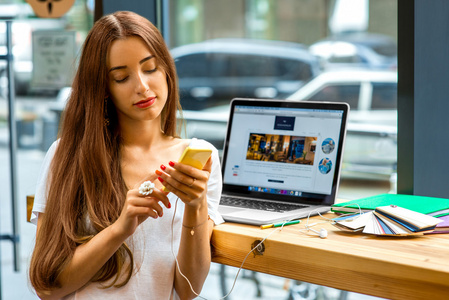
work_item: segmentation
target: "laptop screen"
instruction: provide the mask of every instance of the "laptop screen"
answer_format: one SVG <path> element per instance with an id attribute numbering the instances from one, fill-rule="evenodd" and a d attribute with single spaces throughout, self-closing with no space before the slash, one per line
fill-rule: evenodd
<path id="1" fill-rule="evenodd" d="M 265 198 L 296 202 L 298 198 L 307 202 L 325 204 L 334 200 L 338 184 L 339 173 L 348 107 L 345 103 L 328 103 L 306 102 L 279 100 L 257 100 L 233 99 L 231 106 L 231 112 L 223 157 L 223 175 L 224 191 L 243 193 L 259 194 Z"/>

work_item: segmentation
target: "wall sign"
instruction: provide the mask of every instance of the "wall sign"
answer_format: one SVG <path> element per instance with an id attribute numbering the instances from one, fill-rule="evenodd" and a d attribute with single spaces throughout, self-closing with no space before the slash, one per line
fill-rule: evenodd
<path id="1" fill-rule="evenodd" d="M 75 48 L 75 31 L 59 31 L 43 30 L 41 31 L 34 31 L 32 35 L 33 51 L 33 69 L 31 85 L 37 88 L 61 88 L 67 86 L 71 86 L 72 81 L 75 70 Z"/>

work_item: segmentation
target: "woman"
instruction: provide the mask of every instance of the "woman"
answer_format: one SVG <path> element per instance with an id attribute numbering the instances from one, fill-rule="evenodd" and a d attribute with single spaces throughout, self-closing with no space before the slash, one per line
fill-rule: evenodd
<path id="1" fill-rule="evenodd" d="M 158 30 L 145 18 L 130 12 L 118 12 L 102 18 L 96 22 L 86 39 L 71 94 L 67 104 L 59 140 L 54 143 L 47 153 L 35 197 L 33 212 L 37 221 L 36 243 L 30 266 L 30 280 L 39 297 L 46 299 L 71 298 L 103 299 L 108 296 L 118 299 L 153 299 L 192 298 L 201 290 L 210 266 L 210 240 L 213 224 L 223 222 L 217 210 L 221 189 L 221 179 L 218 152 L 211 144 L 200 140 L 184 140 L 177 137 L 176 131 L 179 102 L 174 62 Z M 175 161 L 189 144 L 213 149 L 212 156 L 201 171 Z M 155 187 L 148 190 L 149 194 L 141 193 L 146 181 L 154 182 Z M 175 253 L 179 264 L 176 268 Z M 162 191 L 164 185 L 169 193 Z"/>

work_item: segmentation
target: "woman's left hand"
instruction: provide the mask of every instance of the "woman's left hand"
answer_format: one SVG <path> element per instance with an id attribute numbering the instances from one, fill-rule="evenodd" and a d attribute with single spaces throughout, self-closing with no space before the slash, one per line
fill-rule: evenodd
<path id="1" fill-rule="evenodd" d="M 197 169 L 191 166 L 178 162 L 170 162 L 169 166 L 161 165 L 161 170 L 156 170 L 155 172 L 158 176 L 159 181 L 165 186 L 166 190 L 172 192 L 182 200 L 186 205 L 197 206 L 204 204 L 206 200 L 207 186 L 211 171 L 212 164 L 212 160 L 210 157 L 202 170 Z"/>

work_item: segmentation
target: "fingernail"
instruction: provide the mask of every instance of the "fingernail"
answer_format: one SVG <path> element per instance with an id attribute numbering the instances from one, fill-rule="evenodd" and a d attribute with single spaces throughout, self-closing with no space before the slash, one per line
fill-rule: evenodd
<path id="1" fill-rule="evenodd" d="M 165 181 L 160 177 L 158 177 L 158 179 L 161 183 Z"/>
<path id="2" fill-rule="evenodd" d="M 167 206 L 169 210 L 171 207 L 171 203 L 169 202 Z"/>
<path id="3" fill-rule="evenodd" d="M 173 167 L 175 164 L 172 160 L 171 162 L 170 160 L 169 165 Z"/>
<path id="4" fill-rule="evenodd" d="M 162 170 L 165 170 L 166 168 L 167 167 L 162 164 L 160 167 Z"/>
<path id="5" fill-rule="evenodd" d="M 158 175 L 162 175 L 162 172 L 158 170 L 157 170 L 154 172 Z"/>

